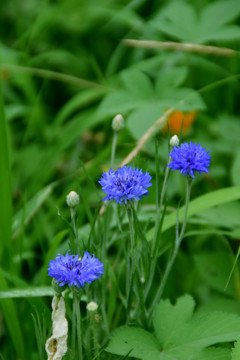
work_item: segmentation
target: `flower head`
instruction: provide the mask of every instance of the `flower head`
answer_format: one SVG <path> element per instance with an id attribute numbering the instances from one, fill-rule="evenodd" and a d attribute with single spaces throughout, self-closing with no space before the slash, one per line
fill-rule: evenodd
<path id="1" fill-rule="evenodd" d="M 130 164 L 128 168 L 126 165 L 115 171 L 111 169 L 108 171 L 104 172 L 99 182 L 102 186 L 102 190 L 108 195 L 102 200 L 110 200 L 115 199 L 117 203 L 121 204 L 124 200 L 125 205 L 131 199 L 140 200 L 144 195 L 148 195 L 148 190 L 146 189 L 152 185 L 150 182 L 151 177 L 148 173 L 144 173 L 140 170 L 136 168 L 131 168 Z"/>
<path id="2" fill-rule="evenodd" d="M 179 170 L 184 175 L 188 175 L 193 178 L 195 177 L 194 175 L 195 171 L 201 173 L 210 171 L 208 168 L 210 164 L 210 160 L 211 156 L 209 154 L 209 149 L 207 152 L 205 148 L 202 148 L 200 144 L 189 142 L 191 143 L 184 143 L 177 147 L 174 147 L 171 153 L 169 154 L 172 160 L 168 166 L 173 170 Z"/>
<path id="3" fill-rule="evenodd" d="M 69 286 L 75 286 L 78 288 L 82 288 L 85 284 L 90 283 L 101 276 L 104 272 L 103 268 L 103 264 L 93 255 L 92 256 L 86 251 L 82 259 L 77 255 L 69 255 L 67 251 L 65 256 L 59 254 L 55 260 L 50 260 L 49 265 L 48 271 L 48 275 L 54 278 L 56 283 L 60 286 L 68 285 Z"/>

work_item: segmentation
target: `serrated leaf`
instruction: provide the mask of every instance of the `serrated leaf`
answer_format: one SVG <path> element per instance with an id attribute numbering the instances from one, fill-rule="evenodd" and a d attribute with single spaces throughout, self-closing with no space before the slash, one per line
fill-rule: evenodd
<path id="1" fill-rule="evenodd" d="M 156 122 L 158 118 L 160 118 L 163 114 L 165 110 L 165 108 L 160 104 L 162 103 L 154 101 L 149 103 L 148 103 L 141 106 L 130 114 L 126 122 L 126 126 L 130 131 L 132 134 L 134 138 L 138 140 L 148 129 L 150 126 Z"/>
<path id="2" fill-rule="evenodd" d="M 240 185 L 240 151 L 237 151 L 234 153 L 235 155 L 232 167 L 231 168 L 231 173 L 232 181 L 233 185 Z"/>
<path id="3" fill-rule="evenodd" d="M 215 28 L 225 24 L 235 19 L 238 15 L 240 11 L 240 2 L 237 0 L 227 0 L 223 1 L 216 1 L 205 6 L 201 13 L 201 23 L 205 24 L 210 26 Z"/>
<path id="4" fill-rule="evenodd" d="M 123 113 L 130 110 L 142 105 L 143 101 L 136 96 L 136 94 L 130 94 L 128 91 L 124 90 L 121 90 L 111 93 L 104 98 L 100 105 L 98 109 L 98 113 L 102 115 L 109 115 L 113 116 L 117 114 L 118 113 Z"/>
<path id="5" fill-rule="evenodd" d="M 159 73 L 157 80 L 156 85 L 156 92 L 159 96 L 163 95 L 167 87 L 168 88 L 175 88 L 182 84 L 186 78 L 187 74 L 187 68 L 185 67 L 176 67 L 172 68 L 164 69 Z"/>
<path id="6" fill-rule="evenodd" d="M 117 329 L 113 335 L 107 348 L 106 347 L 106 351 L 112 353 L 119 355 L 127 355 L 130 351 L 130 356 L 131 356 L 145 360 L 160 360 L 159 353 L 159 345 L 156 339 L 148 332 L 142 329 L 138 328 L 124 327 L 120 327 L 122 328 Z"/>
<path id="7" fill-rule="evenodd" d="M 235 341 L 234 348 L 232 350 L 232 355 L 231 360 L 239 360 L 240 358 L 240 338 L 236 343 Z"/>
<path id="8" fill-rule="evenodd" d="M 153 97 L 153 87 L 150 80 L 148 76 L 141 71 L 136 69 L 129 69 L 131 70 L 126 70 L 122 72 L 121 77 L 123 81 L 123 83 L 128 92 L 133 95 L 140 99 L 145 100 L 149 98 Z"/>
<path id="9" fill-rule="evenodd" d="M 169 300 L 164 300 L 159 303 L 156 307 L 154 311 L 153 318 L 153 322 L 157 338 L 160 343 L 163 344 L 165 348 L 170 346 L 168 344 L 174 344 L 173 340 L 176 334 L 178 334 L 182 326 L 191 319 L 195 305 L 195 302 L 191 296 L 185 295 L 184 297 L 180 297 L 174 307 Z"/>
<path id="10" fill-rule="evenodd" d="M 158 304 L 154 313 L 154 328 L 158 338 L 158 342 L 149 332 L 141 329 L 126 327 L 119 328 L 114 334 L 106 351 L 119 355 L 131 354 L 129 356 L 138 358 L 144 360 L 152 359 L 165 360 L 208 360 L 226 360 L 230 359 L 230 349 L 210 348 L 211 345 L 237 340 L 240 333 L 240 317 L 237 315 L 216 311 L 200 316 L 193 316 L 194 299 L 191 296 L 187 295 L 177 300 L 176 305 L 171 305 L 168 300 L 162 301 Z"/>

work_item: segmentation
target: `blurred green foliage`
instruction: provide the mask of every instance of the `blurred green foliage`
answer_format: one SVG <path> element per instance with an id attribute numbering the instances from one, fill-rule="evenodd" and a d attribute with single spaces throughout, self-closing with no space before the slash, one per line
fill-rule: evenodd
<path id="1" fill-rule="evenodd" d="M 211 149 L 212 160 L 211 171 L 203 178 L 197 177 L 193 191 L 193 198 L 221 188 L 240 185 L 240 126 L 239 89 L 240 65 L 239 59 L 240 43 L 240 4 L 238 0 L 198 1 L 114 0 L 24 0 L 7 0 L 0 3 L 0 69 L 4 108 L 0 107 L 0 169 L 1 265 L 0 281 L 2 290 L 13 289 L 28 290 L 29 298 L 19 294 L 19 299 L 1 300 L 3 314 L 0 318 L 0 345 L 2 358 L 10 360 L 18 358 L 35 359 L 44 358 L 44 350 L 38 350 L 33 328 L 38 326 L 40 333 L 39 316 L 32 320 L 31 314 L 40 313 L 46 328 L 50 328 L 50 299 L 37 296 L 51 294 L 50 283 L 46 269 L 49 259 L 67 248 L 68 235 L 62 218 L 70 219 L 65 203 L 66 194 L 73 189 L 80 193 L 81 203 L 78 212 L 78 225 L 83 244 L 91 243 L 92 249 L 97 249 L 98 237 L 103 237 L 105 223 L 98 233 L 94 229 L 101 196 L 97 182 L 102 172 L 110 163 L 112 137 L 111 120 L 119 112 L 126 118 L 126 126 L 119 136 L 116 161 L 118 166 L 149 127 L 170 107 L 186 112 L 194 110 L 198 113 L 195 121 L 182 140 L 200 141 L 204 147 Z M 197 298 L 198 304 L 203 306 L 217 299 L 239 301 L 240 295 L 237 271 L 232 279 L 227 292 L 223 291 L 239 244 L 239 203 L 236 199 L 226 205 L 214 205 L 206 211 L 195 212 L 192 216 L 185 241 L 164 295 L 173 299 L 187 291 Z M 230 48 L 237 52 L 229 57 L 173 50 L 134 48 L 126 46 L 122 40 L 130 38 L 140 40 L 171 41 Z M 121 281 L 122 261 L 118 273 L 109 270 L 112 305 L 107 314 L 111 332 L 121 321 L 120 311 L 115 318 L 117 281 Z M 170 174 L 167 195 L 169 208 L 176 208 L 184 195 L 184 180 L 176 174 Z M 154 141 L 151 137 L 133 162 L 155 176 L 154 158 L 155 154 Z M 143 208 L 139 216 L 146 234 L 152 225 L 152 214 L 155 207 L 155 187 L 143 202 Z M 157 133 L 161 174 L 166 164 L 168 135 L 160 129 Z M 172 235 L 172 228 L 164 232 L 163 265 Z M 119 249 L 113 236 L 109 260 L 109 264 Z M 111 221 L 111 228 L 116 230 L 117 209 Z M 13 207 L 12 235 L 10 240 L 11 222 L 10 193 Z M 228 302 L 228 312 L 239 312 L 233 304 Z M 38 286 L 40 291 L 36 297 L 30 296 Z M 226 267 L 219 269 L 224 259 L 227 253 Z M 6 174 L 6 169 L 11 169 L 11 174 Z"/>

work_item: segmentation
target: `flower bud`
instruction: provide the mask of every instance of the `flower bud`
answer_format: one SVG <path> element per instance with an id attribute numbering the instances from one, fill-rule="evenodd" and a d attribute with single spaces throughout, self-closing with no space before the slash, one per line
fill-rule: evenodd
<path id="1" fill-rule="evenodd" d="M 79 196 L 75 191 L 71 191 L 67 196 L 66 199 L 67 205 L 71 208 L 72 208 L 76 207 L 79 203 Z"/>
<path id="2" fill-rule="evenodd" d="M 179 140 L 178 136 L 176 135 L 175 135 L 171 137 L 170 142 L 170 146 L 173 147 L 178 146 L 180 141 Z"/>
<path id="3" fill-rule="evenodd" d="M 115 116 L 112 122 L 112 128 L 115 132 L 119 132 L 120 131 L 124 128 L 125 124 L 124 123 L 124 119 L 122 115 L 120 114 L 119 114 Z"/>
<path id="4" fill-rule="evenodd" d="M 94 302 L 93 301 L 87 304 L 87 310 L 90 311 L 96 311 L 98 309 L 98 305 Z"/>

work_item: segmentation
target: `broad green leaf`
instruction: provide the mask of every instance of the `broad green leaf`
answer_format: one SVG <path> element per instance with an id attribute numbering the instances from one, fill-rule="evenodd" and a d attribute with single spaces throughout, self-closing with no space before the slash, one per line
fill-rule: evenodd
<path id="1" fill-rule="evenodd" d="M 175 88 L 182 84 L 186 78 L 187 74 L 187 68 L 185 67 L 170 67 L 172 68 L 163 69 L 159 74 L 157 78 L 156 87 L 156 92 L 160 97 L 165 95 L 164 94 L 166 88 Z"/>
<path id="2" fill-rule="evenodd" d="M 226 203 L 235 200 L 240 199 L 240 185 L 235 187 L 231 187 L 218 190 L 205 194 L 191 201 L 189 205 L 188 217 L 195 215 L 199 212 L 212 207 L 216 205 Z M 175 224 L 176 220 L 176 210 L 171 215 L 166 216 L 165 220 L 163 224 L 163 232 L 169 228 Z M 182 222 L 184 213 L 184 206 L 179 209 L 179 221 Z"/>
<path id="3" fill-rule="evenodd" d="M 220 348 L 215 347 L 217 348 L 210 348 L 202 350 L 201 352 L 194 357 L 194 360 L 231 360 L 231 350 L 226 348 L 227 349 L 223 348 L 219 347 Z"/>
<path id="4" fill-rule="evenodd" d="M 235 287 L 234 276 L 231 278 L 229 283 L 226 289 L 225 288 L 233 263 L 234 259 L 227 253 L 221 252 L 217 252 L 219 253 L 199 254 L 194 257 L 198 270 L 201 276 L 208 285 L 212 288 L 220 292 L 231 296 L 236 297 L 236 293 L 237 287 Z"/>
<path id="5" fill-rule="evenodd" d="M 214 1 L 213 3 L 209 3 L 205 6 L 201 12 L 200 22 L 207 27 L 215 28 L 223 25 L 233 20 L 239 15 L 240 11 L 240 2 L 237 0 L 225 0 L 223 1 Z"/>
<path id="6" fill-rule="evenodd" d="M 183 1 L 174 1 L 167 5 L 157 19 L 156 19 L 150 23 L 161 31 L 178 39 L 190 42 L 194 39 L 194 34 L 196 30 L 197 16 L 194 8 L 190 5 Z"/>
<path id="7" fill-rule="evenodd" d="M 234 200 L 240 199 L 240 185 L 235 187 L 231 187 L 214 191 L 203 195 L 193 200 L 189 203 L 188 218 L 200 212 L 213 207 L 217 205 L 227 203 Z M 167 216 L 165 218 L 163 225 L 162 231 L 165 231 L 176 224 L 176 218 L 177 214 L 175 210 L 174 212 Z M 184 206 L 180 208 L 178 218 L 180 223 L 183 221 L 184 211 Z M 150 239 L 153 235 L 155 229 L 151 229 L 147 234 L 147 238 Z"/>
<path id="8" fill-rule="evenodd" d="M 126 355 L 130 352 L 129 356 L 139 358 L 143 360 L 159 360 L 160 358 L 159 345 L 153 335 L 143 329 L 131 327 L 121 327 L 115 331 L 111 339 L 109 344 L 106 349 L 107 352 L 113 353 L 117 355 Z"/>
<path id="9" fill-rule="evenodd" d="M 240 358 L 240 338 L 236 343 L 235 341 L 234 348 L 232 350 L 232 355 L 231 360 L 239 360 Z"/>
<path id="10" fill-rule="evenodd" d="M 143 101 L 143 100 L 139 98 L 136 94 L 133 94 L 128 91 L 124 90 L 120 90 L 112 93 L 111 93 L 104 98 L 100 105 L 98 109 L 98 113 L 100 114 L 104 114 L 106 116 L 113 116 L 117 114 L 118 113 L 125 113 L 125 112 L 133 109 L 142 105 Z"/>
<path id="11" fill-rule="evenodd" d="M 126 122 L 126 126 L 130 131 L 134 138 L 138 140 L 148 129 L 151 125 L 152 125 L 163 115 L 165 110 L 164 107 L 159 104 L 159 102 L 153 101 L 148 103 L 141 106 L 130 114 L 128 117 Z"/>
<path id="12" fill-rule="evenodd" d="M 150 80 L 148 76 L 143 73 L 142 71 L 135 69 L 129 69 L 131 70 L 126 70 L 122 72 L 121 77 L 123 81 L 123 83 L 128 92 L 134 96 L 138 97 L 140 99 L 145 100 L 153 97 L 153 87 Z"/>
<path id="13" fill-rule="evenodd" d="M 157 335 L 158 341 L 148 332 L 142 329 L 126 327 L 121 327 L 115 331 L 106 350 L 117 355 L 127 355 L 144 360 L 150 359 L 167 360 L 207 360 L 205 359 L 225 360 L 230 359 L 230 349 L 214 348 L 209 347 L 215 344 L 233 341 L 239 338 L 240 328 L 240 316 L 222 312 L 212 312 L 199 316 L 194 316 L 193 309 L 195 303 L 191 296 L 187 295 L 177 300 L 176 305 L 171 305 L 168 300 L 161 300 L 153 314 L 155 332 Z"/>
<path id="14" fill-rule="evenodd" d="M 235 154 L 235 155 L 232 167 L 231 168 L 231 176 L 233 185 L 240 185 L 240 151 L 237 151 L 233 153 Z"/>
<path id="15" fill-rule="evenodd" d="M 174 340 L 175 336 L 179 334 L 184 323 L 188 322 L 192 319 L 193 311 L 195 306 L 195 302 L 191 296 L 186 295 L 183 297 L 179 298 L 175 306 L 172 305 L 169 300 L 162 300 L 156 307 L 153 314 L 153 322 L 157 338 L 160 343 L 164 345 L 165 348 L 167 348 L 174 344 Z"/>
<path id="16" fill-rule="evenodd" d="M 37 287 L 31 287 L 22 289 L 18 289 L 14 288 L 15 289 L 9 289 L 4 291 L 0 291 L 0 299 L 15 298 L 20 298 L 35 297 L 50 296 L 54 296 L 55 292 L 51 286 L 39 286 Z"/>

